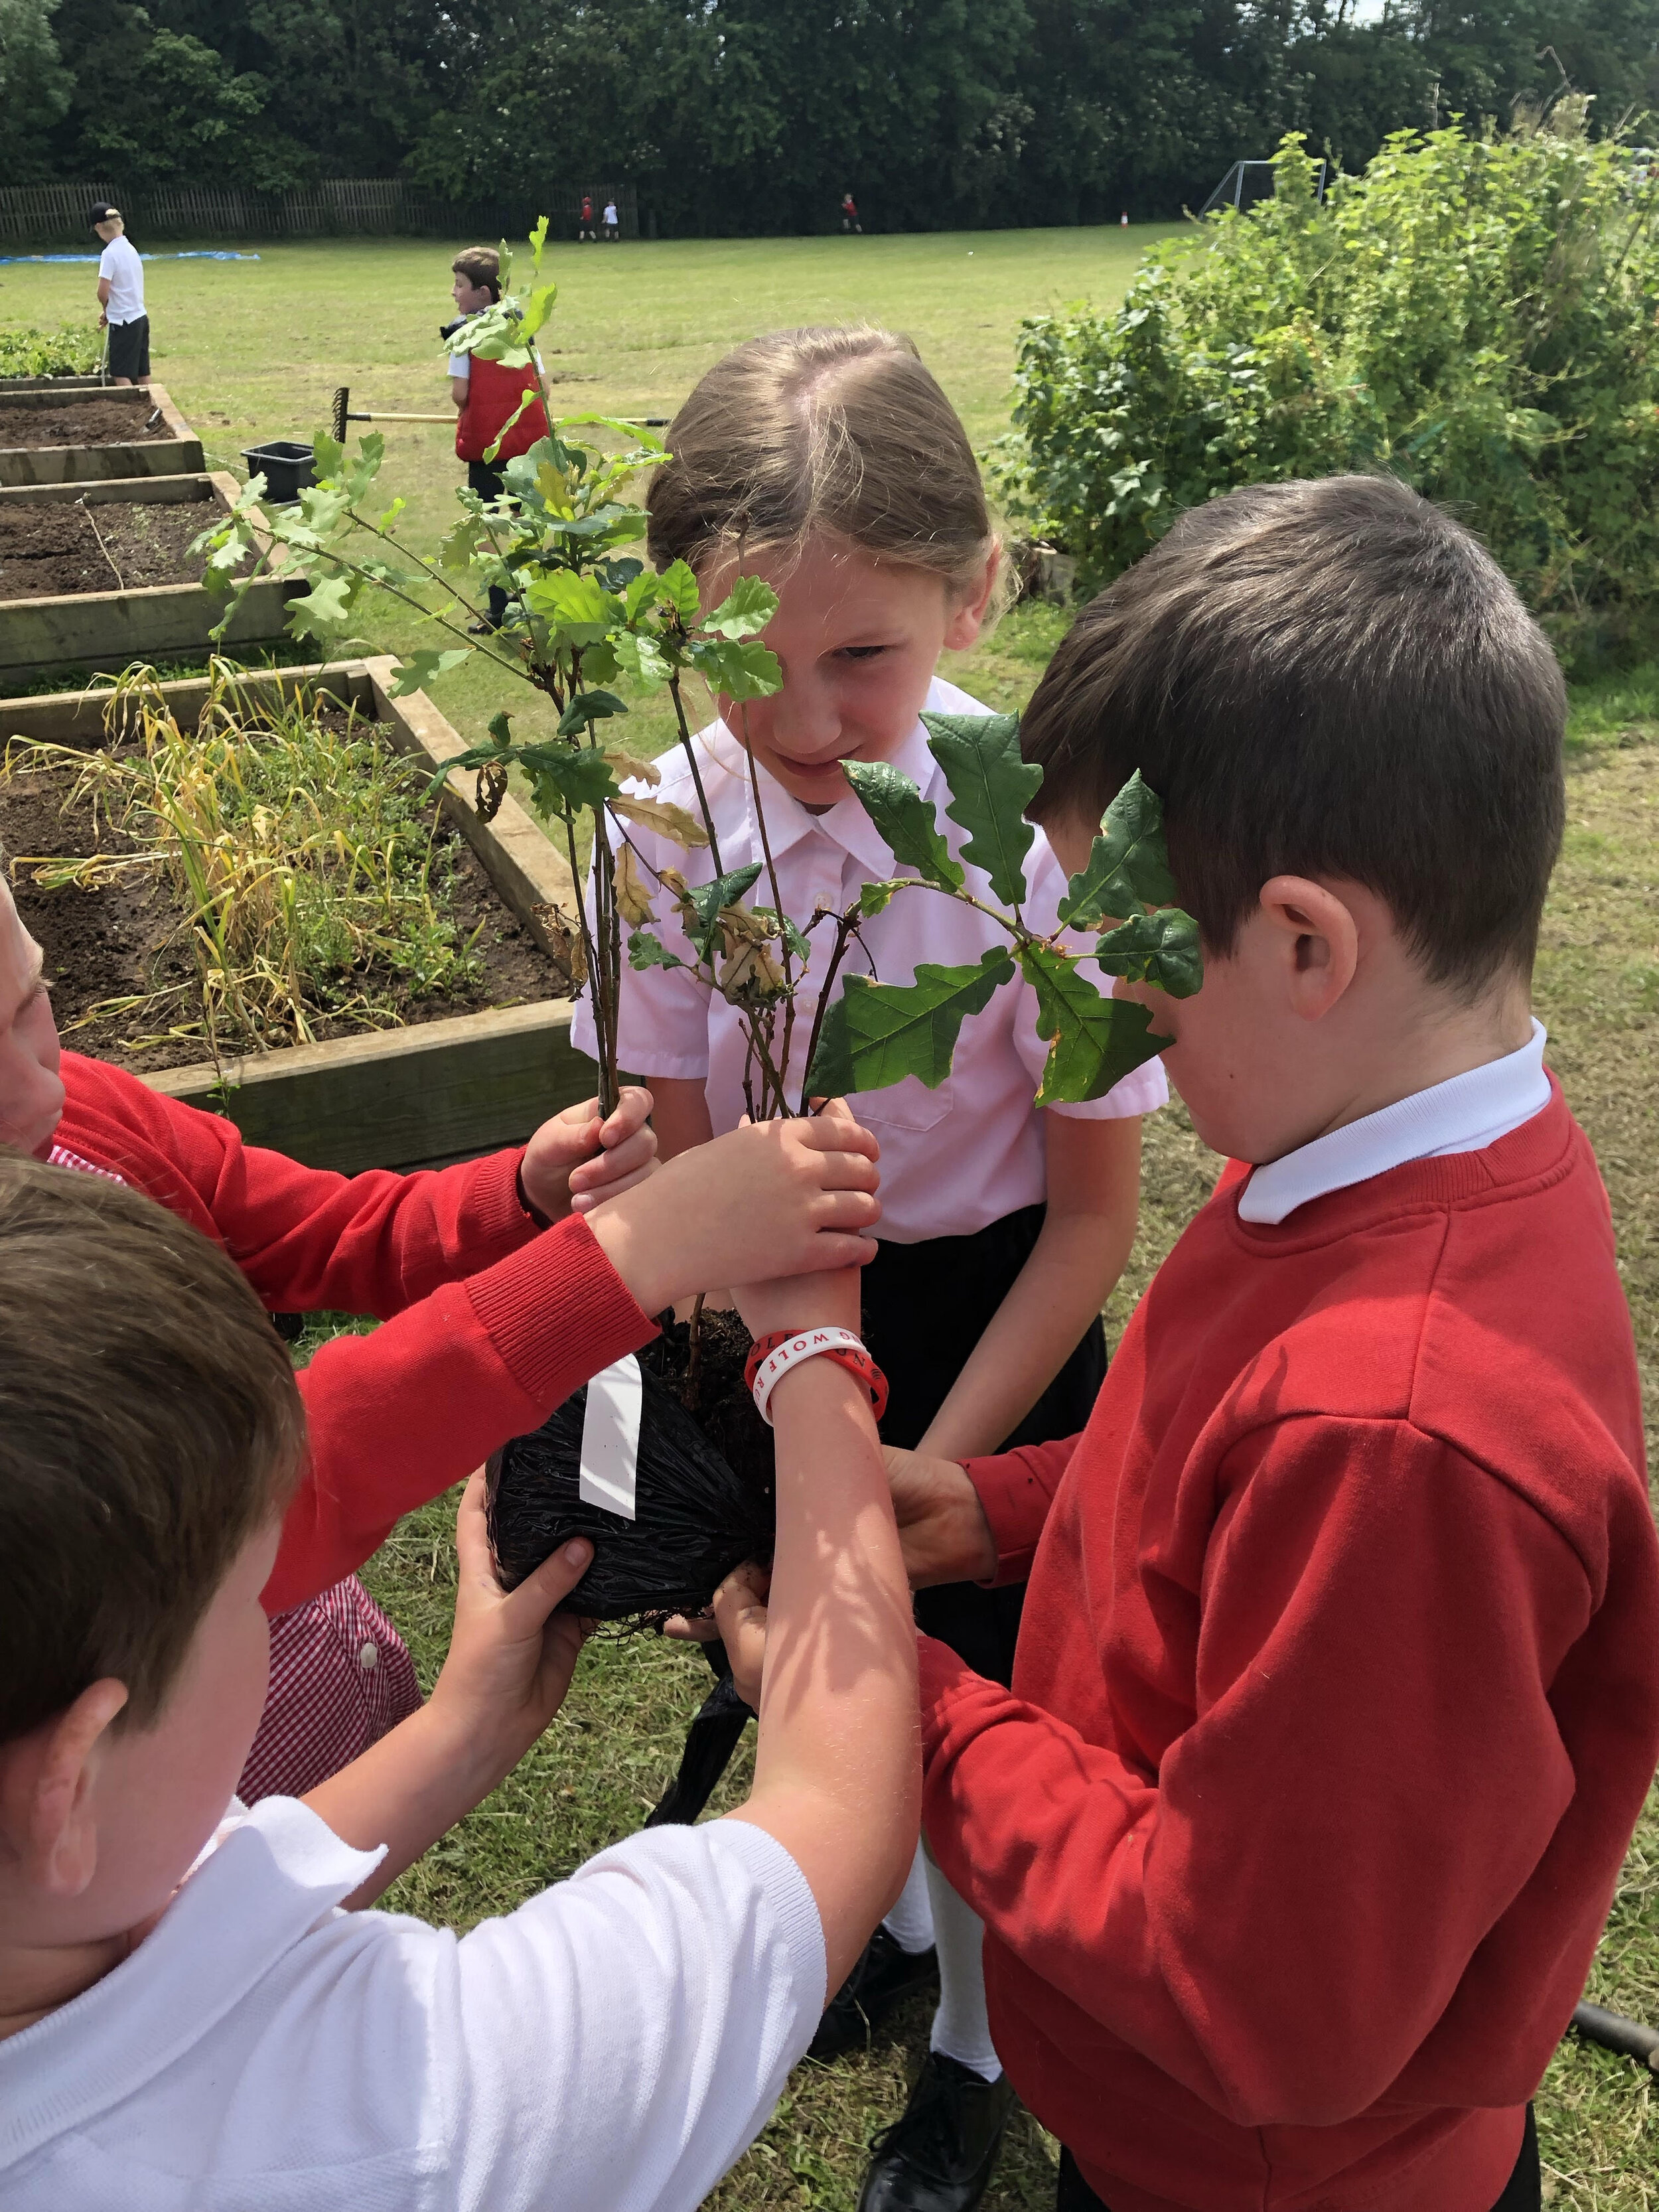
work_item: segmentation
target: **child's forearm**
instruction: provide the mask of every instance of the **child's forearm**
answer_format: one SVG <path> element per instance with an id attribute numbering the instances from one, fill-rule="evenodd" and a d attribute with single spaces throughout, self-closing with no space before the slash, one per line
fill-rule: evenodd
<path id="1" fill-rule="evenodd" d="M 830 1990 L 840 1985 L 874 1923 L 896 1895 L 913 1855 L 920 1801 L 915 1641 L 908 1589 L 873 1420 L 862 1387 L 833 1363 L 818 1358 L 785 1375 L 775 1388 L 777 1525 L 754 1790 L 738 1815 L 768 1830 L 792 1853 L 813 1893 L 823 1924 Z"/>
<path id="2" fill-rule="evenodd" d="M 1134 1238 L 1134 1221 L 1086 1218 L 1049 1223 L 917 1447 L 921 1453 L 956 1461 L 994 1451 L 1029 1413 L 1096 1317 L 1121 1271 Z"/>
<path id="3" fill-rule="evenodd" d="M 457 1730 L 441 1708 L 428 1704 L 344 1768 L 305 1796 L 303 1801 L 347 1844 L 363 1851 L 386 1845 L 386 1855 L 373 1875 L 343 1901 L 348 1911 L 366 1907 L 492 1790 L 515 1763 L 472 1730 Z"/>

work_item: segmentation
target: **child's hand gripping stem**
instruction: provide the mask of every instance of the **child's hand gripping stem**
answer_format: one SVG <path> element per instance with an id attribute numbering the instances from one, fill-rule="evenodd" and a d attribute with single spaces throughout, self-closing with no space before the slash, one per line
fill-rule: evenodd
<path id="1" fill-rule="evenodd" d="M 634 1187 L 651 1172 L 657 1153 L 657 1139 L 649 1123 L 654 1101 L 650 1091 L 633 1086 L 623 1090 L 616 1109 L 602 1119 L 598 1098 L 591 1098 L 544 1121 L 526 1144 L 519 1172 L 522 1197 L 536 1214 L 550 1224 L 572 1212 L 580 1213 Z"/>

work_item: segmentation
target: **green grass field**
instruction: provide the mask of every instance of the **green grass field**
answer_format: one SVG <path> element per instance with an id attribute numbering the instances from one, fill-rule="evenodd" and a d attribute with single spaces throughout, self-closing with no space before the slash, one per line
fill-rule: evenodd
<path id="1" fill-rule="evenodd" d="M 665 415 L 723 348 L 753 331 L 803 320 L 870 318 L 912 331 L 981 447 L 1005 429 L 1015 327 L 1021 315 L 1081 295 L 1115 297 L 1152 233 L 1114 230 L 554 249 L 562 295 L 548 359 L 576 408 Z M 1611 1192 L 1651 1413 L 1659 1407 L 1659 676 L 1647 669 L 1575 693 L 1569 834 L 1541 946 L 1537 997 L 1557 1070 L 1597 1148 Z M 446 314 L 449 247 L 400 242 L 269 250 L 258 264 L 154 263 L 149 272 L 158 372 L 221 464 L 263 436 L 310 433 L 343 380 L 366 399 L 403 410 L 444 404 L 434 326 Z M 682 1730 L 708 1680 L 700 1658 L 645 1639 L 591 1646 L 564 1713 L 507 1784 L 398 1885 L 390 1902 L 460 1927 L 505 1909 L 638 1824 L 672 1769 Z M 722 2211 L 854 2207 L 869 2133 L 896 2113 L 926 2044 L 927 2006 L 916 2002 L 864 2055 L 827 2067 L 803 2063 L 765 2135 L 709 2201 Z M 1639 2068 L 1568 2039 L 1539 2098 L 1548 2202 L 1583 2212 L 1659 2212 L 1659 2086 Z M 439 1501 L 403 1523 L 367 1576 L 404 1630 L 428 1684 L 445 1650 L 453 1577 L 451 1501 Z M 1591 1984 L 1598 2001 L 1659 2022 L 1659 1799 L 1634 1844 Z M 1140 1239 L 1107 1316 L 1113 1333 L 1208 1188 L 1215 1170 L 1176 1107 L 1149 1124 Z M 1065 624 L 1056 610 L 1027 605 L 948 674 L 996 708 L 1022 704 Z M 435 539 L 457 472 L 445 430 L 392 431 L 386 483 L 410 498 L 416 532 Z M 0 322 L 57 322 L 91 296 L 90 267 L 32 266 L 0 269 Z M 987 2206 L 996 2212 L 1046 2212 L 1053 2196 L 1052 2144 L 1021 2114 Z M 470 731 L 501 701 L 489 678 L 467 670 L 437 690 L 445 711 Z M 740 1764 L 716 1808 L 744 1786 Z M 377 635 L 394 647 L 408 637 L 395 626 Z"/>

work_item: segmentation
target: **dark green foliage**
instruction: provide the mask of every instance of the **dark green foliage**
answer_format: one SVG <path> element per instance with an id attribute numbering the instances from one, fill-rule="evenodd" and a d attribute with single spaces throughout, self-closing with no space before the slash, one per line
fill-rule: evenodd
<path id="1" fill-rule="evenodd" d="M 664 234 L 796 233 L 835 229 L 841 193 L 853 189 L 866 229 L 903 230 L 1170 216 L 1202 201 L 1234 159 L 1265 155 L 1285 130 L 1300 128 L 1356 167 L 1395 129 L 1510 112 L 1553 94 L 1563 64 L 1606 130 L 1654 98 L 1657 0 L 1395 0 L 1373 20 L 1355 23 L 1349 0 L 711 0 L 694 9 L 660 0 L 0 0 L 0 82 L 9 121 L 3 181 L 74 173 L 140 187 L 178 179 L 275 189 L 318 175 L 406 176 L 453 201 L 539 198 L 561 185 L 626 178 Z"/>
<path id="2" fill-rule="evenodd" d="M 1587 140 L 1565 107 L 1552 127 L 1478 139 L 1455 129 L 1395 137 L 1360 177 L 1340 179 L 1320 208 L 1309 157 L 1293 139 L 1277 155 L 1277 196 L 1243 216 L 1221 216 L 1198 241 L 1158 248 L 1117 311 L 1041 317 L 1023 326 L 1015 436 L 1002 447 L 1010 497 L 1079 557 L 1085 586 L 1102 584 L 1139 557 L 1183 510 L 1238 484 L 1382 467 L 1466 516 L 1568 648 L 1641 632 L 1651 620 L 1659 567 L 1659 343 L 1652 309 L 1659 277 L 1659 184 L 1639 180 L 1626 148 Z"/>
<path id="3" fill-rule="evenodd" d="M 969 833 L 963 848 L 964 860 L 987 872 L 994 895 L 1006 905 L 1019 907 L 1028 895 L 1023 866 L 1035 834 L 1023 813 L 1042 781 L 1041 768 L 1026 765 L 1020 755 L 1018 717 L 1009 714 L 984 717 L 927 714 L 921 717 L 929 732 L 929 747 L 945 774 L 954 797 L 946 815 Z"/>
<path id="4" fill-rule="evenodd" d="M 951 855 L 931 803 L 922 798 L 913 782 L 890 763 L 844 762 L 843 773 L 901 866 L 913 869 L 926 881 L 946 890 L 959 888 L 964 880 L 963 868 Z"/>

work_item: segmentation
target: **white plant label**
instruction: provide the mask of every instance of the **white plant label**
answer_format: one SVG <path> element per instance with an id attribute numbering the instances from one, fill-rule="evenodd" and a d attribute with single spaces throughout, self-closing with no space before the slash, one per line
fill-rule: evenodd
<path id="1" fill-rule="evenodd" d="M 592 1376 L 587 1386 L 579 1474 L 579 1496 L 584 1503 L 617 1514 L 631 1522 L 636 1518 L 636 1491 L 642 1392 L 641 1372 L 636 1357 L 630 1354 Z"/>

